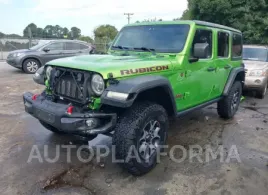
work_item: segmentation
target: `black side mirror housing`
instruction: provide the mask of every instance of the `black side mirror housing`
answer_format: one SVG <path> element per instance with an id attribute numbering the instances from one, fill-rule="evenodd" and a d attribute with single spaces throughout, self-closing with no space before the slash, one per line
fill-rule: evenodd
<path id="1" fill-rule="evenodd" d="M 48 48 L 44 48 L 43 51 L 48 52 L 51 50 Z"/>
<path id="2" fill-rule="evenodd" d="M 196 43 L 194 46 L 193 56 L 194 58 L 203 59 L 208 57 L 209 55 L 209 44 L 207 43 Z"/>

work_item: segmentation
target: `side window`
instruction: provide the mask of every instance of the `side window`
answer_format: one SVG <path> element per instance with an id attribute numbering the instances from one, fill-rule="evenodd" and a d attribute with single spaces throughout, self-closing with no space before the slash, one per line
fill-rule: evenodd
<path id="1" fill-rule="evenodd" d="M 90 48 L 89 47 L 83 44 L 80 44 L 80 49 L 82 50 Z"/>
<path id="2" fill-rule="evenodd" d="M 229 34 L 225 32 L 218 32 L 218 57 L 225 57 L 225 58 L 229 56 Z"/>
<path id="3" fill-rule="evenodd" d="M 45 47 L 49 49 L 51 50 L 49 51 L 58 50 L 64 50 L 64 43 L 60 42 L 56 42 L 58 43 L 53 43 Z"/>
<path id="4" fill-rule="evenodd" d="M 205 59 L 210 59 L 212 56 L 212 48 L 213 50 L 212 40 L 213 34 L 211 30 L 204 30 L 198 29 L 200 30 L 197 30 L 195 35 L 192 47 L 192 53 L 193 55 L 194 45 L 197 43 L 208 43 L 209 47 L 209 54 L 207 58 Z"/>
<path id="5" fill-rule="evenodd" d="M 232 58 L 241 58 L 242 56 L 242 35 L 240 34 L 233 34 L 232 41 Z"/>
<path id="6" fill-rule="evenodd" d="M 68 42 L 66 42 L 66 50 L 80 50 L 80 44 L 76 43 Z"/>

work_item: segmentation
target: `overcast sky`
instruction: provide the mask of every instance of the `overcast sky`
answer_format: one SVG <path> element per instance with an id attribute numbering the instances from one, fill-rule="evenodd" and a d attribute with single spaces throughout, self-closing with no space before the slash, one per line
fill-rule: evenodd
<path id="1" fill-rule="evenodd" d="M 110 24 L 115 26 L 119 29 L 128 22 L 124 13 L 129 12 L 134 14 L 131 19 L 131 23 L 138 20 L 151 19 L 156 17 L 157 19 L 170 20 L 181 16 L 183 12 L 187 7 L 187 0 L 164 0 L 160 1 L 154 0 L 0 0 L 0 32 L 7 33 L 7 34 L 14 33 L 22 35 L 22 31 L 29 23 L 33 22 L 39 27 L 43 28 L 48 24 L 55 25 L 57 24 L 63 27 L 71 28 L 72 26 L 76 26 L 81 29 L 83 35 L 92 35 L 92 31 L 99 25 L 104 24 Z"/>

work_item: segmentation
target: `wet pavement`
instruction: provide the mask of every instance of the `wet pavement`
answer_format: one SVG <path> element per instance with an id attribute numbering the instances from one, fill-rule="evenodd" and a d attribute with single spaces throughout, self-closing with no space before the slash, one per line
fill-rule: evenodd
<path id="1" fill-rule="evenodd" d="M 231 120 L 223 120 L 218 117 L 215 104 L 211 106 L 178 119 L 171 121 L 168 140 L 169 150 L 175 145 L 179 145 L 185 148 L 187 156 L 183 162 L 173 162 L 170 151 L 168 156 L 161 157 L 161 161 L 154 170 L 142 177 L 135 177 L 123 170 L 116 164 L 111 162 L 113 157 L 111 155 L 98 162 L 95 158 L 89 162 L 81 162 L 78 158 L 78 153 L 85 159 L 91 154 L 87 149 L 79 150 L 79 146 L 87 145 L 88 141 L 79 137 L 75 137 L 64 135 L 56 135 L 43 128 L 38 121 L 24 112 L 22 97 L 23 92 L 28 91 L 39 93 L 43 87 L 36 84 L 32 81 L 32 76 L 24 74 L 0 61 L 0 109 L 0 123 L 1 127 L 0 146 L 0 189 L 2 195 L 29 194 L 61 195 L 66 194 L 74 195 L 95 194 L 146 194 L 151 195 L 177 194 L 192 195 L 196 194 L 207 195 L 217 194 L 226 195 L 238 194 L 249 195 L 255 194 L 262 195 L 267 195 L 268 187 L 268 95 L 264 100 L 255 99 L 250 93 L 242 104 L 235 118 Z M 98 136 L 97 138 L 89 142 L 90 146 L 103 145 L 111 146 L 111 138 L 106 136 Z M 206 157 L 209 148 L 214 152 L 222 150 L 225 154 L 213 160 L 211 156 Z M 172 154 L 177 159 L 181 159 L 184 154 L 183 150 L 177 149 Z M 188 155 L 190 151 L 199 153 L 200 158 L 190 159 Z M 66 146 L 75 147 L 68 154 Z M 199 149 L 191 150 L 192 145 L 199 145 Z M 50 162 L 60 153 L 57 162 Z M 30 154 L 34 154 L 33 158 L 30 158 Z"/>

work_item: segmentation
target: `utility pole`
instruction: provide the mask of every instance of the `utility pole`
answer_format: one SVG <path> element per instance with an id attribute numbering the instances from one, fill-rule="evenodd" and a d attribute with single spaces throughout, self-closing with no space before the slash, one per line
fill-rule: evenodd
<path id="1" fill-rule="evenodd" d="M 130 19 L 131 17 L 130 16 L 135 14 L 133 13 L 124 13 L 124 15 L 127 15 L 128 23 L 129 24 L 130 23 Z"/>
<path id="2" fill-rule="evenodd" d="M 32 32 L 30 27 L 28 27 L 28 31 L 29 43 L 29 48 L 33 47 L 32 46 Z"/>

